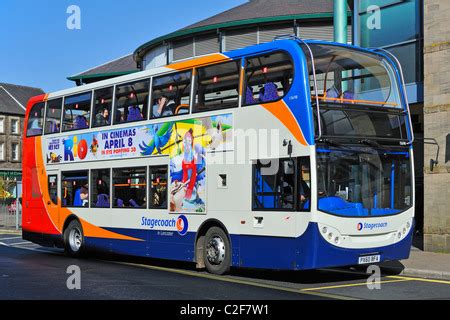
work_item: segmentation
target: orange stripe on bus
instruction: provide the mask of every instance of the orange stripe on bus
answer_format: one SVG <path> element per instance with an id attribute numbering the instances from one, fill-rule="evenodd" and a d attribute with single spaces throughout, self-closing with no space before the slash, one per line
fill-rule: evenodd
<path id="1" fill-rule="evenodd" d="M 210 64 L 218 62 L 227 61 L 231 59 L 221 54 L 211 54 L 213 55 L 209 55 L 202 57 L 185 61 L 178 62 L 168 65 L 167 68 L 170 68 L 176 70 L 181 70 L 194 67 L 194 66 L 198 66 Z"/>
<path id="2" fill-rule="evenodd" d="M 294 116 L 284 101 L 282 100 L 272 103 L 262 104 L 263 107 L 277 118 L 291 133 L 297 140 L 300 144 L 307 146 L 308 144 L 299 125 Z"/>

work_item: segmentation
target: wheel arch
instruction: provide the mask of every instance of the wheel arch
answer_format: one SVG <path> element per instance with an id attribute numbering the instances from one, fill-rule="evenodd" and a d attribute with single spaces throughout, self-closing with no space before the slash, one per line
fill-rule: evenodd
<path id="1" fill-rule="evenodd" d="M 198 229 L 195 239 L 195 251 L 194 260 L 198 269 L 201 269 L 205 267 L 202 251 L 203 249 L 203 244 L 201 241 L 205 236 L 208 230 L 213 227 L 219 227 L 224 231 L 227 236 L 230 246 L 231 254 L 233 249 L 233 246 L 230 235 L 227 229 L 224 224 L 220 221 L 216 219 L 208 219 L 202 223 Z"/>

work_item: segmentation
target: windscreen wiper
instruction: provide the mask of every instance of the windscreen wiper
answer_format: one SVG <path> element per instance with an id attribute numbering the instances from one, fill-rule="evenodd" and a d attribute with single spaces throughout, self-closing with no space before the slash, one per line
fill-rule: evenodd
<path id="1" fill-rule="evenodd" d="M 338 143 L 333 140 L 327 138 L 323 138 L 325 139 L 322 139 L 322 142 L 333 146 L 338 147 L 342 146 L 342 144 Z"/>
<path id="2" fill-rule="evenodd" d="M 378 142 L 368 139 L 363 139 L 358 142 L 361 144 L 362 144 L 374 147 L 380 148 L 381 146 Z"/>

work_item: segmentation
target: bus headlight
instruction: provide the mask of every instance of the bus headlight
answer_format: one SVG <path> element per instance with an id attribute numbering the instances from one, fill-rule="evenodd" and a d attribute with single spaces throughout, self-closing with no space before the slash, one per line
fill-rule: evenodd
<path id="1" fill-rule="evenodd" d="M 327 227 L 323 227 L 322 229 L 322 233 L 325 234 L 326 234 L 328 230 Z"/>

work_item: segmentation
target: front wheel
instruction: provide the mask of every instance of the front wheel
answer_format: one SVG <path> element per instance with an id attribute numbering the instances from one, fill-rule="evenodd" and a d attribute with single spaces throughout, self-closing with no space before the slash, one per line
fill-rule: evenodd
<path id="1" fill-rule="evenodd" d="M 205 236 L 205 241 L 203 253 L 205 264 L 207 271 L 213 274 L 221 275 L 226 273 L 230 270 L 231 260 L 231 248 L 230 243 L 226 234 L 221 228 L 215 227 L 211 227 L 208 231 Z"/>
<path id="2" fill-rule="evenodd" d="M 64 232 L 64 236 L 65 252 L 69 255 L 73 257 L 80 257 L 83 251 L 84 247 L 84 237 L 82 227 L 80 223 L 76 220 L 72 220 Z"/>

